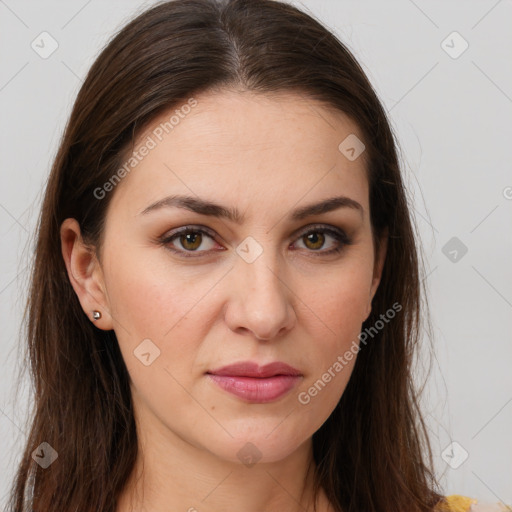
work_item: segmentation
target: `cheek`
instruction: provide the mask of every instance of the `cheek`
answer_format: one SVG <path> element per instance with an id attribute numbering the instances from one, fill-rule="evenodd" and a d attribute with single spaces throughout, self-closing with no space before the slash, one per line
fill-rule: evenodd
<path id="1" fill-rule="evenodd" d="M 143 336 L 153 335 L 159 338 L 163 337 L 189 313 L 193 315 L 194 307 L 205 293 L 204 289 L 208 287 L 209 279 L 194 278 L 191 274 L 179 269 L 176 265 L 172 266 L 153 250 L 153 254 L 144 250 L 138 251 L 131 249 L 131 254 L 126 254 L 121 258 L 117 258 L 115 265 L 110 266 L 106 285 L 109 292 L 109 300 L 115 318 L 129 330 L 134 331 Z"/>
<path id="2" fill-rule="evenodd" d="M 313 405 L 312 409 L 332 409 L 340 398 L 347 384 L 358 354 L 359 336 L 369 300 L 371 275 L 366 265 L 359 263 L 332 275 L 332 279 L 322 279 L 322 286 L 317 287 L 314 292 L 303 296 L 308 297 L 303 303 L 308 311 L 305 326 L 308 331 L 308 338 L 314 341 L 303 348 L 306 360 L 310 361 L 312 371 L 301 390 L 306 392 Z M 324 387 L 328 389 L 327 393 L 323 391 Z"/>
<path id="3" fill-rule="evenodd" d="M 136 372 L 135 381 L 143 368 L 136 356 L 139 351 L 151 352 L 150 359 L 158 355 L 151 364 L 152 368 L 167 368 L 176 365 L 177 358 L 182 363 L 180 367 L 185 371 L 193 364 L 193 357 L 198 348 L 199 343 L 208 327 L 207 323 L 197 321 L 197 315 L 201 312 L 200 300 L 211 287 L 203 281 L 190 279 L 187 275 L 163 266 L 147 258 L 137 258 L 137 254 L 134 250 L 131 255 L 117 260 L 115 265 L 110 266 L 106 283 L 116 335 L 128 370 Z"/>
<path id="4" fill-rule="evenodd" d="M 333 271 L 331 275 L 325 276 L 319 281 L 320 285 L 313 288 L 308 280 L 309 289 L 302 292 L 301 297 L 305 305 L 318 315 L 319 319 L 324 323 L 327 328 L 343 338 L 345 333 L 350 332 L 355 328 L 359 328 L 364 320 L 366 311 L 370 298 L 371 281 L 372 275 L 367 266 L 361 262 L 338 271 Z"/>

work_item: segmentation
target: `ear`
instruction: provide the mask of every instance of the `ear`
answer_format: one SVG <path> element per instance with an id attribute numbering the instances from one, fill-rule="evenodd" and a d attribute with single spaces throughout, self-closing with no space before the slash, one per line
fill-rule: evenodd
<path id="1" fill-rule="evenodd" d="M 76 294 L 85 313 L 98 328 L 105 330 L 113 330 L 112 319 L 109 313 L 110 309 L 105 287 L 102 269 L 96 256 L 94 249 L 84 243 L 78 222 L 74 219 L 68 218 L 62 224 L 60 229 L 61 249 L 70 282 Z M 100 319 L 94 320 L 93 311 L 98 311 L 102 314 Z"/>
<path id="2" fill-rule="evenodd" d="M 372 282 L 370 290 L 370 294 L 367 309 L 365 320 L 367 319 L 371 312 L 372 306 L 372 302 L 381 280 L 384 264 L 386 257 L 387 251 L 388 237 L 389 231 L 387 227 L 386 227 L 380 239 L 379 248 L 378 254 L 376 256 L 374 262 L 374 269 Z"/>

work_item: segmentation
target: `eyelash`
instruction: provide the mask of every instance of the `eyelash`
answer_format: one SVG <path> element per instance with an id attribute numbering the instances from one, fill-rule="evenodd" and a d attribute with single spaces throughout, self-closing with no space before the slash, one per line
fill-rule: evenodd
<path id="1" fill-rule="evenodd" d="M 174 239 L 187 234 L 195 234 L 200 233 L 214 239 L 215 237 L 212 231 L 204 227 L 198 226 L 185 226 L 165 235 L 159 239 L 159 243 L 167 248 L 167 249 L 184 257 L 198 257 L 195 253 L 207 253 L 210 251 L 200 251 L 180 250 L 169 246 Z M 323 233 L 331 236 L 342 245 L 327 251 L 318 251 L 310 250 L 315 257 L 332 255 L 341 253 L 347 245 L 351 245 L 352 241 L 344 231 L 321 225 L 314 225 L 298 237 L 298 240 L 312 233 Z"/>

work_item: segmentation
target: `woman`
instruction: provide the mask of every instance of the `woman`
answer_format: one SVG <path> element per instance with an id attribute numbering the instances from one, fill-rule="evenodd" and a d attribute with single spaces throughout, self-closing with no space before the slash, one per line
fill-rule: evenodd
<path id="1" fill-rule="evenodd" d="M 342 43 L 315 20 L 288 4 L 265 0 L 175 0 L 147 10 L 119 32 L 98 57 L 79 92 L 48 182 L 40 221 L 28 311 L 28 343 L 37 409 L 12 494 L 11 510 L 127 512 L 131 510 L 248 511 L 421 511 L 469 509 L 470 499 L 442 496 L 432 470 L 430 447 L 412 383 L 411 364 L 421 324 L 419 266 L 415 239 L 391 129 L 379 100 L 358 63 Z"/>

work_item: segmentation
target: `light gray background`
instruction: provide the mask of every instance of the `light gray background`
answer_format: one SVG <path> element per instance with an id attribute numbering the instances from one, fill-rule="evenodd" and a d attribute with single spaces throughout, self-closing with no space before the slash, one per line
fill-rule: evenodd
<path id="1" fill-rule="evenodd" d="M 446 493 L 466 494 L 484 501 L 512 503 L 512 267 L 512 68 L 512 1 L 446 1 L 406 0 L 384 1 L 305 0 L 295 4 L 307 9 L 333 30 L 358 58 L 388 111 L 401 146 L 402 162 L 425 257 L 424 281 L 428 287 L 436 350 L 430 378 L 426 387 L 424 405 L 432 438 L 436 466 Z M 22 307 L 26 296 L 28 259 L 42 191 L 60 137 L 82 78 L 109 37 L 134 15 L 155 2 L 80 0 L 0 0 L 0 106 L 1 110 L 0 265 L 0 436 L 2 452 L 0 459 L 0 504 L 3 504 L 23 440 L 29 387 L 28 383 L 15 404 L 13 385 L 16 365 L 25 363 L 17 359 Z M 42 59 L 30 46 L 43 30 L 49 32 L 60 46 L 48 59 Z M 458 52 L 464 42 L 450 35 L 457 30 L 470 47 L 455 59 L 445 51 Z M 454 236 L 468 248 L 464 256 L 458 247 L 445 246 Z M 419 365 L 429 367 L 426 351 Z M 454 440 L 463 448 L 447 448 Z M 455 469 L 465 452 L 468 458 Z"/>

